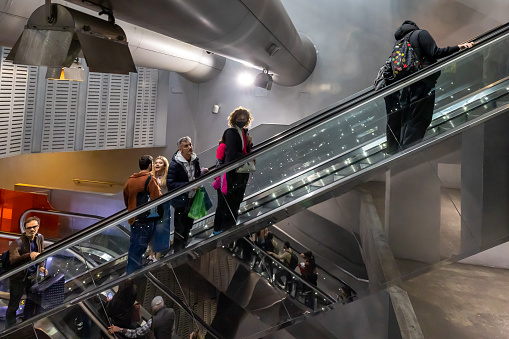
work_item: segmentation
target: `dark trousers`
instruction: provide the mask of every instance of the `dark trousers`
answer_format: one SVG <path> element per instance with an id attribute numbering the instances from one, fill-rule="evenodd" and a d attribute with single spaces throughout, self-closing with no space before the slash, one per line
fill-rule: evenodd
<path id="1" fill-rule="evenodd" d="M 191 200 L 186 205 L 186 207 L 175 208 L 174 219 L 174 251 L 176 252 L 186 247 L 189 236 L 189 233 L 193 225 L 194 219 L 188 217 L 188 215 L 192 201 L 192 199 L 188 199 Z"/>
<path id="2" fill-rule="evenodd" d="M 27 278 L 23 280 L 10 280 L 10 297 L 6 314 L 6 328 L 16 324 L 16 312 L 19 308 L 19 304 L 24 293 L 28 295 L 30 289 L 35 282 Z"/>
<path id="3" fill-rule="evenodd" d="M 222 219 L 225 209 L 227 209 L 226 200 L 225 201 L 225 196 L 222 192 L 220 187 L 217 191 L 216 189 L 218 199 L 215 216 L 214 217 L 214 231 L 217 232 L 221 231 L 223 229 L 222 220 Z"/>
<path id="4" fill-rule="evenodd" d="M 434 108 L 435 99 L 434 82 L 424 79 L 404 88 L 401 92 L 397 92 L 385 97 L 387 116 L 387 152 L 390 154 L 396 153 L 398 150 L 407 148 L 414 145 L 422 140 L 432 119 Z"/>
<path id="5" fill-rule="evenodd" d="M 221 214 L 221 229 L 225 230 L 235 225 L 236 225 L 238 217 L 238 211 L 243 199 L 249 177 L 249 173 L 238 173 L 234 170 L 226 173 L 227 187 L 227 193 L 225 197 L 225 203 L 222 209 Z"/>
<path id="6" fill-rule="evenodd" d="M 139 269 L 142 265 L 143 255 L 146 251 L 151 240 L 153 236 L 154 230 L 154 222 L 145 222 L 135 221 L 131 226 L 130 247 L 129 245 L 126 273 L 129 274 Z"/>

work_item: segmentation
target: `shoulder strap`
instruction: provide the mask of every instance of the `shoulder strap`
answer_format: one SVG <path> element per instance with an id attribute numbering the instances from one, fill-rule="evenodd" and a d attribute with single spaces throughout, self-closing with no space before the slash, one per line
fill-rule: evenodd
<path id="1" fill-rule="evenodd" d="M 149 195 L 148 186 L 149 184 L 151 179 L 151 175 L 150 173 L 145 183 L 144 187 L 144 191 L 148 193 Z"/>

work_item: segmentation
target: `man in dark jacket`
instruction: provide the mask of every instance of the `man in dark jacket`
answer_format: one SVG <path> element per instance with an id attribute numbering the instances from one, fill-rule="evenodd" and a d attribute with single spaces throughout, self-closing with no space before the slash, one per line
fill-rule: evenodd
<path id="1" fill-rule="evenodd" d="M 167 182 L 167 187 L 169 191 L 176 189 L 185 185 L 191 181 L 197 178 L 201 175 L 199 160 L 193 150 L 192 143 L 190 137 L 186 136 L 179 139 L 177 143 L 178 150 L 174 155 L 168 169 Z M 175 210 L 174 217 L 174 251 L 176 252 L 186 247 L 189 236 L 189 233 L 193 225 L 193 219 L 188 217 L 189 212 L 197 189 L 193 189 L 173 199 L 171 203 Z"/>
<path id="2" fill-rule="evenodd" d="M 153 200 L 162 195 L 156 180 L 150 173 L 153 163 L 153 158 L 149 155 L 145 155 L 139 158 L 139 167 L 141 171 L 130 176 L 124 187 L 123 194 L 126 207 L 130 211 L 136 208 L 140 205 L 147 202 L 147 195 Z M 150 212 L 146 212 L 128 220 L 131 226 L 130 246 L 128 252 L 128 259 L 126 273 L 129 274 L 142 267 L 142 258 L 151 240 L 154 230 L 154 222 L 149 220 L 147 217 Z"/>
<path id="3" fill-rule="evenodd" d="M 152 331 L 155 339 L 171 339 L 173 330 L 175 315 L 174 310 L 165 306 L 163 298 L 160 296 L 156 296 L 152 301 L 151 305 L 153 317 L 143 325 L 135 329 L 127 329 L 116 326 L 110 326 L 107 330 L 111 333 L 119 332 L 127 338 L 135 338 L 142 337 Z"/>
<path id="4" fill-rule="evenodd" d="M 12 242 L 9 247 L 9 259 L 12 267 L 19 266 L 27 262 L 35 260 L 40 253 L 44 251 L 44 237 L 38 233 L 40 223 L 40 219 L 36 217 L 30 217 L 25 220 L 25 231 L 20 238 Z M 24 292 L 28 295 L 30 289 L 34 283 L 38 273 L 48 274 L 43 264 L 40 264 L 38 268 L 34 265 L 23 271 L 17 273 L 9 278 L 10 290 L 10 297 L 6 315 L 6 328 L 16 324 L 16 312 Z"/>
<path id="5" fill-rule="evenodd" d="M 398 151 L 398 149 L 405 149 L 421 141 L 423 138 L 432 118 L 435 100 L 435 85 L 441 73 L 437 72 L 428 77 L 410 85 L 399 92 L 393 93 L 385 98 L 388 117 L 387 130 L 387 152 L 392 154 Z M 472 43 L 467 43 L 456 46 L 452 46 L 443 48 L 438 48 L 434 40 L 428 31 L 420 29 L 414 22 L 407 20 L 395 31 L 395 39 L 400 40 L 409 35 L 409 42 L 414 49 L 423 67 L 429 66 L 434 63 L 439 59 L 444 58 L 458 51 L 471 47 Z"/>

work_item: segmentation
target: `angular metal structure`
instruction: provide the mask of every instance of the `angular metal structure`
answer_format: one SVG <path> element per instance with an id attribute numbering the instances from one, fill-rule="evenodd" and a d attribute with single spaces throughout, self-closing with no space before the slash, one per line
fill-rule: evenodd
<path id="1" fill-rule="evenodd" d="M 69 67 L 82 50 L 90 71 L 95 72 L 126 74 L 137 71 L 133 59 L 129 50 L 126 36 L 121 27 L 111 22 L 94 17 L 58 4 L 48 4 L 37 8 L 30 17 L 21 36 L 16 42 L 7 59 L 19 64 L 55 67 Z"/>

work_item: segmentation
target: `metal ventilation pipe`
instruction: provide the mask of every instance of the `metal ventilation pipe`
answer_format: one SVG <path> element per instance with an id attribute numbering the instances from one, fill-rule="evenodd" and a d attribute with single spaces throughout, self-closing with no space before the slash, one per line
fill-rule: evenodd
<path id="1" fill-rule="evenodd" d="M 219 74 L 224 67 L 225 61 L 223 57 L 208 53 L 204 50 L 152 31 L 116 19 L 117 24 L 122 27 L 126 35 L 135 65 L 140 66 L 175 71 L 191 81 L 196 82 L 205 82 Z M 17 38 L 21 35 L 29 17 L 45 1 L 27 0 L 0 0 L 0 46 L 13 47 Z M 52 2 L 63 4 L 68 7 L 97 16 L 97 7 L 93 7 L 93 11 L 89 11 L 80 6 L 57 0 Z"/>
<path id="2" fill-rule="evenodd" d="M 279 85 L 292 86 L 302 83 L 314 70 L 317 58 L 314 46 L 307 37 L 297 32 L 280 0 L 217 0 L 213 1 L 193 0 L 180 1 L 152 0 L 137 1 L 109 0 L 107 4 L 117 18 L 190 44 L 230 58 L 247 62 L 261 69 L 265 69 L 274 74 L 273 81 Z M 69 0 L 77 5 L 96 10 L 95 5 L 79 0 Z"/>

